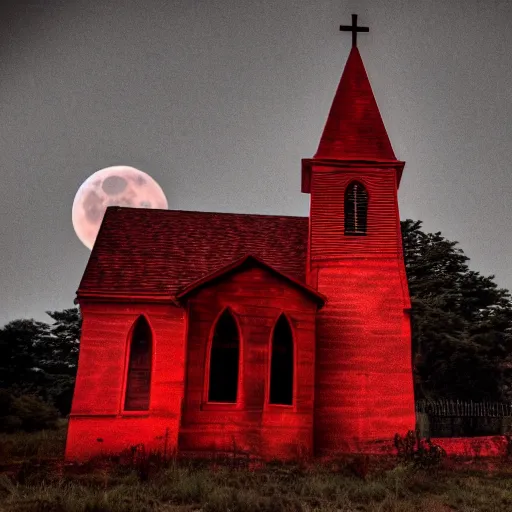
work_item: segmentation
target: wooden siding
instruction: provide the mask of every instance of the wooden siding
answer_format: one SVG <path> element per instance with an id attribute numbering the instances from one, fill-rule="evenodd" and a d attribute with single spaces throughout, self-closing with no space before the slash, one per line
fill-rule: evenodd
<path id="1" fill-rule="evenodd" d="M 310 243 L 309 252 L 308 283 L 327 297 L 327 303 L 317 316 L 314 443 L 316 455 L 330 455 L 345 451 L 356 443 L 392 438 L 397 433 L 404 433 L 415 427 L 415 419 L 411 356 L 410 301 L 403 257 L 397 195 L 397 176 L 404 163 L 380 165 L 354 162 L 312 163 L 311 174 Z M 366 236 L 344 236 L 344 201 L 346 188 L 353 180 L 362 183 L 368 192 L 368 203 Z"/>
<path id="2" fill-rule="evenodd" d="M 330 298 L 317 317 L 316 384 L 315 407 L 315 451 L 319 454 L 327 454 L 338 451 L 348 439 L 368 440 L 391 437 L 397 432 L 404 432 L 415 427 L 414 399 L 412 377 L 410 330 L 409 314 L 404 310 L 405 297 L 400 269 L 403 262 L 397 259 L 342 260 L 335 265 L 317 267 L 318 290 Z"/>
<path id="3" fill-rule="evenodd" d="M 176 447 L 176 419 L 169 416 L 146 415 L 144 416 L 89 416 L 85 417 L 79 416 L 71 417 L 68 426 L 65 456 L 66 461 L 84 461 L 94 456 L 103 454 L 120 453 L 143 442 L 145 450 L 158 450 L 170 454 Z"/>
<path id="4" fill-rule="evenodd" d="M 83 320 L 78 369 L 70 419 L 66 450 L 66 458 L 91 456 L 101 452 L 104 447 L 122 446 L 127 448 L 136 438 L 136 442 L 154 446 L 156 436 L 163 435 L 168 427 L 168 444 L 170 448 L 177 445 L 181 403 L 184 391 L 185 323 L 185 311 L 174 306 L 158 304 L 105 304 L 81 302 Z M 150 410 L 145 412 L 123 411 L 130 335 L 134 323 L 141 314 L 146 317 L 153 335 L 153 355 L 150 400 Z M 134 435 L 133 424 L 138 425 L 139 435 Z M 106 440 L 103 444 L 96 442 L 98 437 Z M 111 443 L 105 439 L 112 439 Z"/>
<path id="5" fill-rule="evenodd" d="M 333 167 L 313 167 L 311 189 L 311 215 L 310 254 L 312 262 L 323 260 L 351 257 L 365 257 L 370 256 L 383 257 L 398 256 L 401 251 L 395 169 L 381 168 L 344 169 Z M 344 236 L 344 201 L 346 187 L 354 180 L 361 182 L 366 188 L 368 195 L 367 227 L 365 236 Z"/>
<path id="6" fill-rule="evenodd" d="M 285 458 L 294 457 L 299 444 L 309 453 L 312 449 L 312 437 L 314 382 L 314 353 L 316 305 L 313 300 L 280 278 L 261 268 L 250 268 L 226 277 L 221 281 L 200 290 L 190 298 L 187 358 L 186 390 L 179 446 L 182 451 L 200 451 L 218 449 L 232 449 L 234 442 L 239 449 L 250 450 L 265 457 L 281 456 Z M 241 337 L 241 356 L 238 404 L 206 404 L 205 386 L 207 377 L 205 370 L 207 364 L 208 348 L 213 325 L 218 316 L 226 307 L 230 308 L 239 326 Z M 296 370 L 294 405 L 290 407 L 274 405 L 268 405 L 269 363 L 271 333 L 275 323 L 283 311 L 290 320 L 295 342 Z"/>

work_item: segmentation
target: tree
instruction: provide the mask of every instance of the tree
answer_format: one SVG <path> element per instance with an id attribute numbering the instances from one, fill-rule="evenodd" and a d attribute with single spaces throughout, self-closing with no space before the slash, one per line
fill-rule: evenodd
<path id="1" fill-rule="evenodd" d="M 17 390 L 18 394 L 29 393 L 41 394 L 44 389 L 44 377 L 38 366 L 38 360 L 34 350 L 34 343 L 41 339 L 48 330 L 48 324 L 30 319 L 28 320 L 14 320 L 0 329 L 0 388 Z"/>
<path id="2" fill-rule="evenodd" d="M 512 305 L 509 292 L 500 288 L 493 282 L 494 276 L 485 277 L 469 269 L 466 263 L 469 260 L 455 242 L 447 241 L 440 233 L 428 234 L 421 230 L 421 222 L 408 219 L 401 223 L 405 263 L 412 305 L 411 316 L 416 398 L 488 399 L 498 400 L 507 398 L 510 392 L 510 384 L 504 368 L 512 348 Z"/>
<path id="3" fill-rule="evenodd" d="M 81 319 L 79 310 L 75 307 L 61 311 L 47 311 L 46 314 L 51 317 L 54 321 L 45 332 L 37 341 L 35 345 L 39 367 L 49 374 L 56 374 L 75 375 L 78 360 L 81 326 Z"/>
<path id="4" fill-rule="evenodd" d="M 61 311 L 46 312 L 54 321 L 51 325 L 33 320 L 17 320 L 9 323 L 0 330 L 0 388 L 8 389 L 17 395 L 32 394 L 57 407 L 62 414 L 68 414 L 70 410 L 77 366 L 81 323 L 80 313 L 76 307 Z"/>
<path id="5" fill-rule="evenodd" d="M 70 412 L 76 375 L 79 349 L 81 326 L 81 317 L 78 308 L 70 308 L 62 311 L 46 312 L 54 321 L 35 347 L 38 354 L 38 365 L 44 371 L 47 381 L 47 393 L 48 401 L 56 406 L 62 415 L 66 415 Z"/>

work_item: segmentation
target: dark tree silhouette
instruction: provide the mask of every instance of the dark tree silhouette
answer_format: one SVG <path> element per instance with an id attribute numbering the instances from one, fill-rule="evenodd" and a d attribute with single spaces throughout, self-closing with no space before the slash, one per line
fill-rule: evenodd
<path id="1" fill-rule="evenodd" d="M 405 262 L 412 304 L 413 353 L 414 357 L 416 398 L 449 398 L 465 400 L 505 400 L 511 398 L 511 376 L 507 368 L 511 363 L 512 343 L 512 304 L 509 291 L 500 288 L 493 282 L 494 276 L 486 277 L 468 269 L 467 264 L 469 260 L 455 242 L 446 240 L 440 233 L 424 233 L 421 229 L 421 222 L 408 219 L 401 223 Z"/>

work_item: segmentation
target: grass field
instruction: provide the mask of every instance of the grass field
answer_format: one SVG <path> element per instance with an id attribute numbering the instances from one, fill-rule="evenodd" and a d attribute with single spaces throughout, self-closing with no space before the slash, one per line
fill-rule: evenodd
<path id="1" fill-rule="evenodd" d="M 58 430 L 34 433 L 0 434 L 0 510 L 8 512 L 109 511 L 200 511 L 209 512 L 394 511 L 399 512 L 420 511 L 431 512 L 455 510 L 460 511 L 512 511 L 512 462 L 461 461 L 445 460 L 439 468 L 425 470 L 417 469 L 392 459 L 371 459 L 369 466 L 354 465 L 354 457 L 321 465 L 302 464 L 296 465 L 271 464 L 258 468 L 234 467 L 232 463 L 179 461 L 174 459 L 166 463 L 155 461 L 151 464 L 143 460 L 122 465 L 105 459 L 79 465 L 62 463 L 66 428 L 64 421 Z"/>

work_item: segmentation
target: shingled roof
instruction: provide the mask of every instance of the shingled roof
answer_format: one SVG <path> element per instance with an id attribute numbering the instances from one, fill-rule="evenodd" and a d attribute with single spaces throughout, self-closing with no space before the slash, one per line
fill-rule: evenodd
<path id="1" fill-rule="evenodd" d="M 77 292 L 78 298 L 88 296 L 114 297 L 121 296 L 161 296 L 173 299 L 190 284 L 248 254 L 256 256 L 279 271 L 301 282 L 305 282 L 306 259 L 309 218 L 247 214 L 218 213 L 109 207 L 106 212 L 96 241 Z"/>

